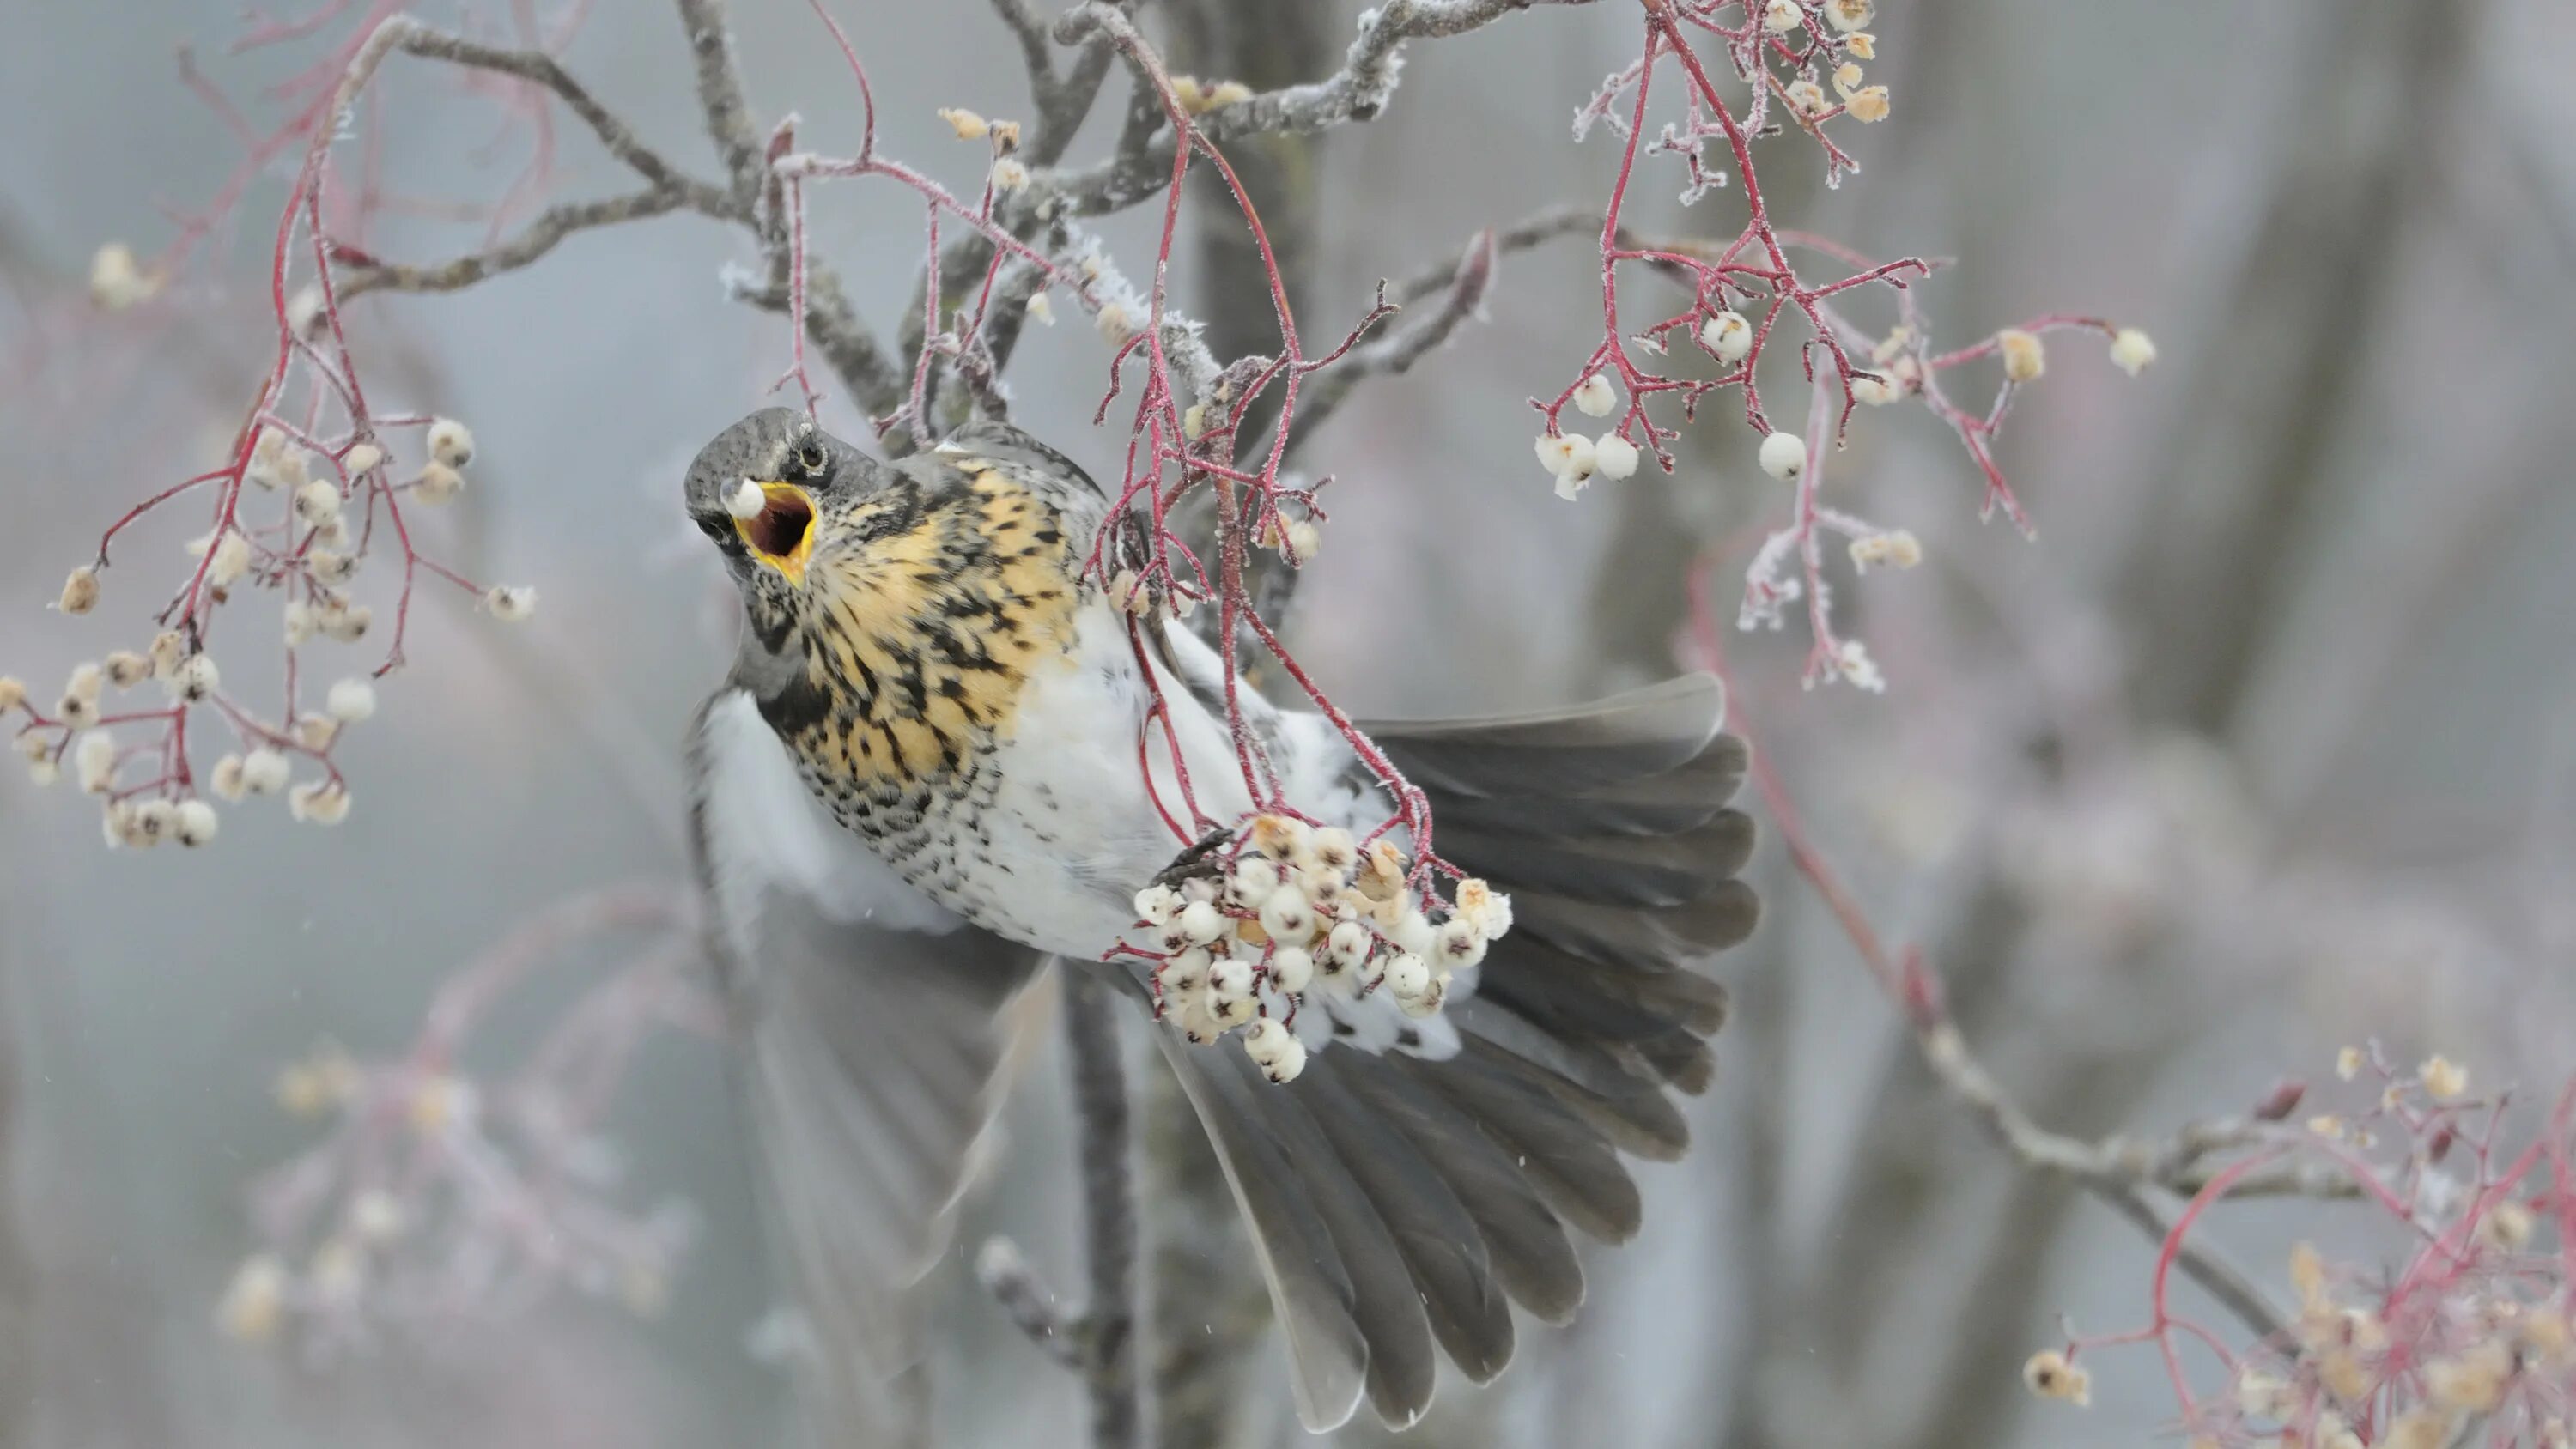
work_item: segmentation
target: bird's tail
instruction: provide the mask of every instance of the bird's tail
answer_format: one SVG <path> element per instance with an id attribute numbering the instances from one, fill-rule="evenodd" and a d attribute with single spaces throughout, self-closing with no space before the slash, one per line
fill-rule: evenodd
<path id="1" fill-rule="evenodd" d="M 1202 1120 L 1243 1210 L 1290 1350 L 1296 1407 L 1310 1430 L 1344 1423 L 1364 1396 L 1388 1425 L 1410 1424 L 1431 1401 L 1438 1348 L 1479 1383 L 1500 1372 L 1514 1350 L 1513 1302 L 1547 1323 L 1567 1322 L 1584 1296 L 1583 1274 L 1568 1230 L 1615 1244 L 1638 1231 L 1641 1203 L 1620 1153 L 1667 1160 L 1683 1152 L 1688 1132 L 1670 1091 L 1701 1092 L 1715 1069 L 1708 1040 L 1726 1014 L 1723 988 L 1687 964 L 1743 940 L 1758 917 L 1754 894 L 1735 878 L 1752 848 L 1751 822 L 1727 805 L 1746 768 L 1744 743 L 1720 732 L 1724 699 L 1719 681 L 1702 674 L 1565 711 L 1500 719 L 1367 725 L 1368 733 L 1431 801 L 1438 853 L 1512 897 L 1515 925 L 1485 956 L 1474 992 L 1445 1006 L 1462 1046 L 1445 1058 L 1328 1045 L 1285 1088 L 1266 1083 L 1244 1053 L 1193 1050 L 1170 1031 L 1156 1034 Z"/>

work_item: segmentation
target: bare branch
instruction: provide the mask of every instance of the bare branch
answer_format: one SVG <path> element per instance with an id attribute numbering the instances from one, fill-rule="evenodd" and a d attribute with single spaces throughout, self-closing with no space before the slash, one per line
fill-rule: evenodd
<path id="1" fill-rule="evenodd" d="M 1067 1316 L 1009 1238 L 990 1238 L 977 1256 L 976 1276 L 1021 1331 L 1053 1361 L 1083 1377 L 1091 1399 L 1094 1449 L 1135 1449 L 1144 1441 L 1135 1349 L 1135 1289 L 1136 1228 L 1127 1092 L 1119 1053 L 1118 1006 L 1107 988 L 1085 975 L 1065 972 L 1064 1028 L 1079 1126 L 1084 1208 L 1084 1253 L 1090 1300 L 1082 1314 Z"/>
<path id="2" fill-rule="evenodd" d="M 1198 120 L 1202 133 L 1214 144 L 1253 135 L 1304 133 L 1379 115 L 1396 86 L 1405 40 L 1460 35 L 1539 4 L 1590 4 L 1593 0 L 1391 0 L 1374 11 L 1347 53 L 1343 68 L 1319 81 L 1267 91 L 1210 112 Z M 1092 168 L 1070 173 L 1038 172 L 1032 191 L 1061 199 L 1071 215 L 1095 215 L 1124 208 L 1154 191 L 1171 167 L 1173 138 L 1167 133 L 1149 144 L 1131 129 L 1114 156 Z M 1055 39 L 1067 44 L 1133 29 L 1123 11 L 1097 0 L 1069 9 L 1054 25 Z"/>
<path id="3" fill-rule="evenodd" d="M 762 146 L 745 101 L 740 69 L 733 49 L 728 8 L 724 0 L 676 0 L 688 37 L 696 74 L 696 87 L 709 132 L 724 159 L 736 207 L 747 217 L 757 201 L 763 178 Z"/>
<path id="4" fill-rule="evenodd" d="M 975 1272 L 980 1283 L 1033 1345 L 1060 1366 L 1079 1373 L 1083 1367 L 1079 1320 L 1068 1319 L 1058 1308 L 1052 1294 L 1011 1239 L 999 1236 L 989 1239 L 978 1253 Z"/>
<path id="5" fill-rule="evenodd" d="M 1135 1285 L 1136 1227 L 1127 1094 L 1120 1058 L 1117 1005 L 1106 988 L 1093 978 L 1067 976 L 1066 1037 L 1073 1063 L 1075 1106 L 1081 1125 L 1085 1243 L 1090 1295 L 1084 1322 L 1085 1372 L 1092 1396 L 1094 1445 L 1099 1449 L 1133 1449 L 1141 1443 L 1141 1407 L 1135 1348 Z"/>
<path id="6" fill-rule="evenodd" d="M 340 272 L 341 297 L 345 301 L 376 291 L 435 293 L 462 290 L 492 276 L 530 265 L 575 232 L 653 217 L 684 207 L 689 199 L 684 191 L 666 187 L 654 187 L 624 196 L 551 206 L 498 246 L 436 264 L 369 263 L 351 266 Z"/>
<path id="7" fill-rule="evenodd" d="M 1420 359 L 1441 347 L 1465 321 L 1482 315 L 1500 255 L 1597 228 L 1596 217 L 1571 207 L 1549 209 L 1501 231 L 1478 232 L 1457 261 L 1417 275 L 1387 289 L 1386 300 L 1398 307 L 1446 292 L 1440 309 L 1374 342 L 1354 349 L 1338 362 L 1315 373 L 1300 400 L 1300 411 L 1291 428 L 1291 452 L 1303 446 L 1359 385 L 1380 376 L 1402 376 Z"/>

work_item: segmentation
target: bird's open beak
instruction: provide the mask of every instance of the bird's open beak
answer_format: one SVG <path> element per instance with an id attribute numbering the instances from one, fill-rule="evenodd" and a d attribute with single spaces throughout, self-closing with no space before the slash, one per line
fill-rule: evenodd
<path id="1" fill-rule="evenodd" d="M 816 511 L 811 497 L 804 489 L 788 483 L 750 480 L 762 493 L 762 507 L 748 517 L 735 517 L 736 530 L 756 559 L 780 572 L 792 583 L 801 584 L 812 550 Z"/>

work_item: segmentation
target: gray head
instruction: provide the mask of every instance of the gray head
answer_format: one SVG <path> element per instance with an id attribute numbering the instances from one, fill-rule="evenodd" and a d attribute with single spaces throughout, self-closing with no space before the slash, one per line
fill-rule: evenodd
<path id="1" fill-rule="evenodd" d="M 686 472 L 684 501 L 692 521 L 717 545 L 757 622 L 791 612 L 818 536 L 881 482 L 882 467 L 793 408 L 769 408 L 754 412 L 721 432 L 701 450 Z"/>

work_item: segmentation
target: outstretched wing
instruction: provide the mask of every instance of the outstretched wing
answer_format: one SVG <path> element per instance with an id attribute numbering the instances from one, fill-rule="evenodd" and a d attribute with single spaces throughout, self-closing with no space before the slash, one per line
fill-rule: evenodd
<path id="1" fill-rule="evenodd" d="M 911 1321 L 912 1291 L 948 1247 L 956 1198 L 999 1099 L 999 1080 L 1021 1014 L 1009 1009 L 1047 958 L 961 921 L 903 882 L 813 801 L 747 692 L 728 688 L 702 708 L 692 735 L 692 845 L 736 1044 L 736 1078 L 750 1122 L 773 1245 L 814 1336 L 807 1399 L 823 1442 L 872 1446 L 910 1442 L 920 1433 L 919 1346 Z"/>

